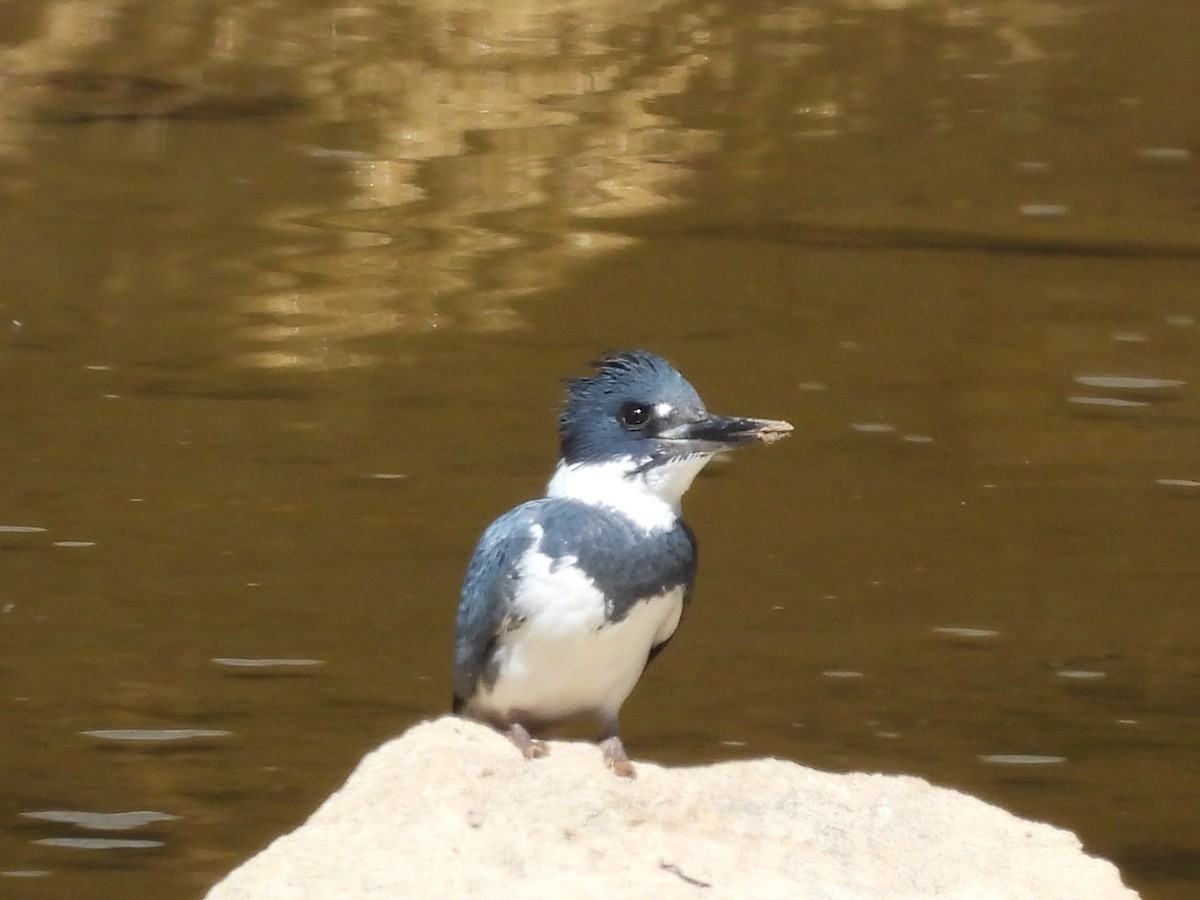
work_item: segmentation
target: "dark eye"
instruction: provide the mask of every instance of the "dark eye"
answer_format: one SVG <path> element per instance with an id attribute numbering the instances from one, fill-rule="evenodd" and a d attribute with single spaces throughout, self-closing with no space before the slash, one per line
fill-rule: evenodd
<path id="1" fill-rule="evenodd" d="M 651 417 L 650 406 L 640 403 L 632 402 L 624 405 L 621 411 L 620 418 L 623 425 L 630 430 L 639 430 L 645 427 Z"/>

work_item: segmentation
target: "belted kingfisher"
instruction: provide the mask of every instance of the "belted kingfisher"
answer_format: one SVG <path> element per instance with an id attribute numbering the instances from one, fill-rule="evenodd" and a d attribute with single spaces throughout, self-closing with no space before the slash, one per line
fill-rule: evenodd
<path id="1" fill-rule="evenodd" d="M 456 622 L 454 712 L 488 723 L 505 732 L 528 759 L 546 754 L 546 745 L 533 737 L 546 728 L 583 715 L 595 717 L 601 726 L 600 744 L 606 764 L 623 776 L 635 774 L 618 733 L 618 713 L 650 660 L 662 651 L 675 632 L 692 592 L 697 563 L 695 536 L 681 518 L 680 500 L 702 467 L 719 451 L 779 439 L 793 429 L 789 422 L 711 415 L 693 386 L 663 358 L 641 349 L 615 353 L 596 363 L 596 374 L 567 381 L 567 400 L 558 420 L 561 455 L 544 497 L 523 503 L 497 519 L 484 531 L 466 571 Z"/>

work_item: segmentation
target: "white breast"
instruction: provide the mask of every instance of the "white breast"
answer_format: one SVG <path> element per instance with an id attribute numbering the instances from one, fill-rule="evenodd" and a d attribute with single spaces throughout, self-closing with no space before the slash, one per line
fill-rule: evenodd
<path id="1" fill-rule="evenodd" d="M 521 561 L 521 590 L 515 599 L 513 613 L 525 621 L 501 636 L 494 661 L 497 676 L 490 689 L 481 690 L 471 705 L 499 719 L 522 713 L 532 718 L 550 722 L 588 713 L 614 718 L 636 683 L 646 663 L 651 647 L 671 636 L 680 620 L 684 592 L 682 586 L 636 604 L 620 622 L 606 623 L 603 594 L 570 558 L 555 560 L 539 551 L 537 540 Z"/>

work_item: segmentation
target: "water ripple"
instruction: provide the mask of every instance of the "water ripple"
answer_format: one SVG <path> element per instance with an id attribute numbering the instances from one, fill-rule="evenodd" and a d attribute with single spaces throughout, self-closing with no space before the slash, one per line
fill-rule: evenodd
<path id="1" fill-rule="evenodd" d="M 1088 396 L 1068 396 L 1067 401 L 1073 404 L 1103 406 L 1121 408 L 1144 407 L 1149 405 L 1148 401 L 1119 398 Z"/>
<path id="2" fill-rule="evenodd" d="M 44 846 L 91 850 L 130 849 L 146 849 L 162 847 L 166 844 L 162 841 L 147 839 L 105 838 L 83 838 L 66 837 L 62 838 L 46 838 L 33 841 L 33 843 Z"/>
<path id="3" fill-rule="evenodd" d="M 1073 380 L 1077 383 L 1084 386 L 1109 389 L 1142 391 L 1147 390 L 1159 390 L 1182 387 L 1187 382 L 1176 379 L 1112 375 L 1076 375 Z"/>
<path id="4" fill-rule="evenodd" d="M 81 734 L 106 740 L 142 742 L 170 742 L 204 738 L 226 737 L 232 733 L 228 730 L 195 728 L 127 728 L 123 729 L 99 729 L 82 731 Z"/>
<path id="5" fill-rule="evenodd" d="M 102 831 L 118 831 L 131 830 L 153 823 L 179 820 L 180 816 L 156 811 L 142 810 L 113 813 L 104 813 L 70 810 L 39 810 L 20 813 L 22 817 L 49 822 L 73 824 L 86 829 Z"/>
<path id="6" fill-rule="evenodd" d="M 939 626 L 932 629 L 933 633 L 937 635 L 975 640 L 993 639 L 999 636 L 1000 632 L 990 629 L 973 627 Z"/>
<path id="7" fill-rule="evenodd" d="M 1067 758 L 1063 756 L 1035 754 L 992 754 L 979 756 L 979 761 L 990 764 L 1016 766 L 1032 766 L 1055 765 L 1065 763 Z"/>

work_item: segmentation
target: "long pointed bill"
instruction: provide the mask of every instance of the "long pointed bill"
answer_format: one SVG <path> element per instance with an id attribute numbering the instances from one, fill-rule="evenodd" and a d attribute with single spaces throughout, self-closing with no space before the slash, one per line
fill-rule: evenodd
<path id="1" fill-rule="evenodd" d="M 661 431 L 657 436 L 680 453 L 711 453 L 757 443 L 769 443 L 783 438 L 793 430 L 793 426 L 786 421 L 724 416 L 706 414 L 697 420 L 683 423 Z"/>

